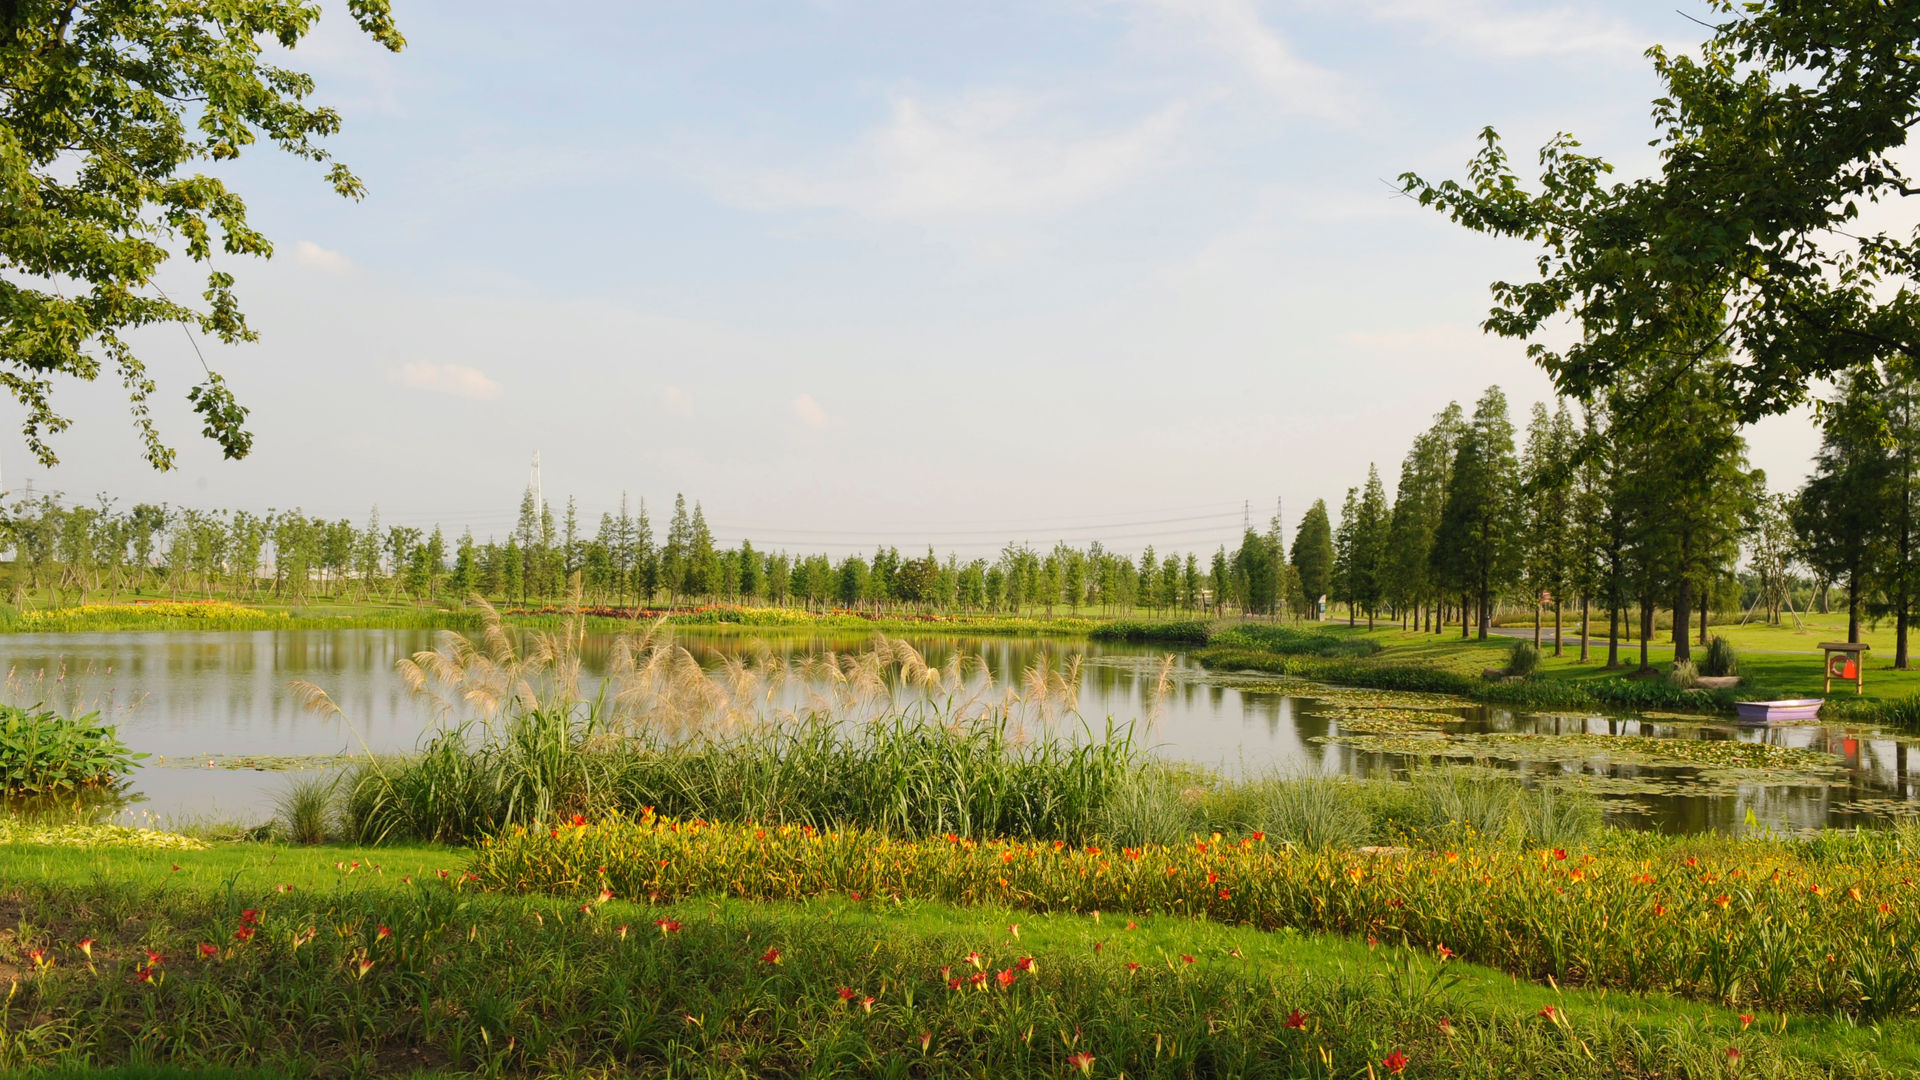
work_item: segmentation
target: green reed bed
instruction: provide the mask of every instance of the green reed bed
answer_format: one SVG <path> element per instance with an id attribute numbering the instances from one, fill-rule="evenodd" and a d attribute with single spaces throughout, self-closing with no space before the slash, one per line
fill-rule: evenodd
<path id="1" fill-rule="evenodd" d="M 483 893 L 458 870 L 459 853 L 419 849 L 349 850 L 226 845 L 199 852 L 77 852 L 0 846 L 0 899 L 13 915 L 0 954 L 18 981 L 0 1011 L 0 1070 L 67 1069 L 231 1068 L 268 1076 L 400 1076 L 429 1071 L 488 1076 L 1184 1078 L 1193 1077 L 1727 1077 L 1885 1078 L 1920 1068 L 1920 1039 L 1908 1021 L 1863 1028 L 1806 1016 L 1755 1016 L 1662 998 L 1532 986 L 1434 953 L 1296 933 L 1266 933 L 1177 917 L 1015 913 L 914 902 L 749 903 L 712 896 L 660 906 Z"/>
<path id="2" fill-rule="evenodd" d="M 369 762 L 348 776 L 344 811 L 349 834 L 364 840 L 403 839 L 462 842 L 508 827 L 574 814 L 638 813 L 644 806 L 687 817 L 803 823 L 823 827 L 855 824 L 904 835 L 952 831 L 970 835 L 1058 836 L 1078 841 L 1095 831 L 1116 787 L 1133 781 L 1143 757 L 1125 730 L 1104 732 L 1097 740 L 1020 736 L 1004 714 L 951 724 L 909 714 L 888 715 L 853 731 L 830 720 L 677 741 L 600 735 L 581 717 L 545 710 L 517 714 L 492 737 L 470 731 L 440 735 L 418 757 Z"/>
<path id="3" fill-rule="evenodd" d="M 1123 728 L 1073 738 L 1022 733 L 1004 713 L 953 721 L 928 712 L 892 713 L 855 728 L 819 718 L 789 726 L 668 741 L 597 733 L 583 714 L 537 709 L 490 728 L 441 734 L 418 756 L 367 761 L 340 783 L 339 833 L 356 840 L 464 843 L 508 828 L 573 816 L 638 815 L 648 808 L 678 818 L 868 829 L 903 838 L 942 834 L 1128 844 L 1177 841 L 1193 833 L 1260 831 L 1305 846 L 1457 842 L 1572 843 L 1591 836 L 1600 821 L 1599 803 L 1589 795 L 1534 788 L 1480 771 L 1436 766 L 1415 769 L 1402 781 L 1264 775 L 1237 779 L 1152 759 Z M 315 805 L 322 781 L 294 780 L 281 818 L 286 834 L 315 839 L 314 823 L 335 815 Z"/>

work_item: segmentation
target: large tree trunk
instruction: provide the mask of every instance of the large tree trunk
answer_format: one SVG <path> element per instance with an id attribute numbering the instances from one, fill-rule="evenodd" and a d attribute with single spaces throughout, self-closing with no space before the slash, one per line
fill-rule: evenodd
<path id="1" fill-rule="evenodd" d="M 1848 643 L 1859 643 L 1859 586 L 1860 572 L 1856 569 L 1849 573 L 1847 585 Z"/>
<path id="2" fill-rule="evenodd" d="M 1589 639 L 1590 629 L 1589 606 L 1589 599 L 1583 592 L 1581 607 L 1581 631 L 1579 663 L 1584 664 L 1589 661 Z"/>
<path id="3" fill-rule="evenodd" d="M 1462 592 L 1460 613 L 1462 628 L 1462 640 L 1468 639 L 1470 635 L 1471 607 L 1471 599 L 1469 594 Z"/>
<path id="4" fill-rule="evenodd" d="M 1710 581 L 1703 581 L 1701 588 L 1699 618 L 1699 636 L 1698 643 L 1703 646 L 1709 644 L 1709 616 L 1710 594 Z"/>
<path id="5" fill-rule="evenodd" d="M 1649 655 L 1650 640 L 1654 630 L 1654 613 L 1651 599 L 1643 597 L 1640 602 L 1639 672 L 1646 672 L 1651 670 Z"/>
<path id="6" fill-rule="evenodd" d="M 1619 632 L 1621 620 L 1621 613 L 1617 603 L 1610 603 L 1609 614 L 1608 649 L 1607 669 L 1616 669 L 1619 665 Z"/>
<path id="7" fill-rule="evenodd" d="M 1692 606 L 1692 581 L 1683 575 L 1678 584 L 1673 615 L 1674 658 L 1676 662 L 1688 661 L 1691 657 L 1691 644 L 1689 630 L 1691 624 Z"/>

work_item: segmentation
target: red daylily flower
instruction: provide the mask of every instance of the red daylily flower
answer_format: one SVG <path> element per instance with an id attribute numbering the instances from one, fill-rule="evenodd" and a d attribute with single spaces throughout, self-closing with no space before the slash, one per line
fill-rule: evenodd
<path id="1" fill-rule="evenodd" d="M 198 945 L 199 955 L 203 958 L 209 958 L 215 956 L 218 952 L 218 948 L 210 943 L 202 943 Z"/>
<path id="2" fill-rule="evenodd" d="M 664 935 L 669 933 L 678 931 L 682 929 L 682 925 L 679 921 L 665 917 L 656 919 L 656 925 Z"/>
<path id="3" fill-rule="evenodd" d="M 1096 1059 L 1091 1053 L 1083 1051 L 1070 1055 L 1067 1059 L 1067 1063 L 1074 1068 L 1079 1070 L 1082 1075 L 1090 1075 L 1092 1067 Z"/>
<path id="4" fill-rule="evenodd" d="M 1549 1005 L 1544 1007 L 1539 1011 L 1538 1015 L 1543 1018 L 1552 1021 L 1557 1018 L 1558 1012 L 1555 1006 Z"/>
<path id="5" fill-rule="evenodd" d="M 383 924 L 378 926 L 376 936 L 376 940 L 384 940 L 388 938 L 392 935 L 392 930 Z"/>
<path id="6" fill-rule="evenodd" d="M 1742 1052 L 1736 1047 L 1728 1047 L 1725 1052 L 1730 1061 L 1738 1061 L 1742 1056 Z"/>
<path id="7" fill-rule="evenodd" d="M 243 925 L 251 925 L 257 922 L 260 912 L 256 909 L 244 909 L 240 915 L 240 920 Z"/>
<path id="8" fill-rule="evenodd" d="M 1183 962 L 1190 965 L 1195 963 L 1195 958 L 1189 954 L 1181 954 L 1181 958 Z"/>
<path id="9" fill-rule="evenodd" d="M 1001 988 L 1006 988 L 1012 986 L 1017 979 L 1017 975 L 1014 969 L 1009 968 L 1001 971 L 997 974 L 997 979 Z"/>
<path id="10" fill-rule="evenodd" d="M 837 992 L 842 1001 L 851 1001 L 855 995 L 855 991 L 847 987 L 841 987 Z"/>
<path id="11" fill-rule="evenodd" d="M 873 1006 L 877 1000 L 872 996 L 863 996 L 860 1003 L 866 1012 L 871 1013 Z"/>
<path id="12" fill-rule="evenodd" d="M 1304 1030 L 1307 1020 L 1306 1016 L 1297 1009 L 1293 1009 L 1283 1023 L 1283 1027 L 1296 1030 Z"/>
<path id="13" fill-rule="evenodd" d="M 780 949 L 776 948 L 769 948 L 760 958 L 761 962 L 771 965 L 776 965 L 780 963 L 782 954 Z"/>
<path id="14" fill-rule="evenodd" d="M 1382 1064 L 1391 1074 L 1399 1074 L 1403 1072 L 1408 1062 L 1407 1056 L 1397 1048 L 1382 1060 Z"/>
<path id="15" fill-rule="evenodd" d="M 1032 957 L 1021 957 L 1016 962 L 1016 968 L 1021 971 L 1031 973 L 1035 970 L 1035 963 Z"/>
<path id="16" fill-rule="evenodd" d="M 90 962 L 92 947 L 95 943 L 94 939 L 86 938 L 77 942 L 76 946 Z"/>
<path id="17" fill-rule="evenodd" d="M 242 942 L 250 941 L 255 932 L 251 926 L 242 926 L 235 931 L 233 936 L 235 940 Z"/>
<path id="18" fill-rule="evenodd" d="M 1129 972 L 1136 972 L 1140 970 L 1141 966 L 1138 962 L 1133 962 L 1129 961 L 1126 966 Z"/>

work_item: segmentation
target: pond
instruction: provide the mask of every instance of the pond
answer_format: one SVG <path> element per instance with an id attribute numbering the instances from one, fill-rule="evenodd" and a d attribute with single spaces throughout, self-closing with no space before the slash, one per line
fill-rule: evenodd
<path id="1" fill-rule="evenodd" d="M 1079 655 L 1076 711 L 1050 721 L 1065 731 L 1103 731 L 1109 717 L 1164 758 L 1240 773 L 1392 775 L 1413 761 L 1441 758 L 1482 768 L 1519 771 L 1538 782 L 1585 788 L 1604 797 L 1614 823 L 1676 832 L 1741 831 L 1754 825 L 1797 833 L 1837 825 L 1873 825 L 1920 812 L 1920 786 L 1911 772 L 1908 741 L 1864 729 L 1827 725 L 1757 728 L 1671 715 L 1617 716 L 1508 710 L 1451 699 L 1326 687 L 1246 673 L 1209 672 L 1183 655 L 1154 647 L 1078 640 L 911 634 L 904 637 L 935 666 L 958 653 L 979 657 L 996 683 L 1018 683 L 1028 669 Z M 323 767 L 326 756 L 357 753 L 361 737 L 376 751 L 412 750 L 436 721 L 395 672 L 395 661 L 434 644 L 432 632 L 383 630 L 287 631 L 242 633 L 131 633 L 7 636 L 3 643 L 6 701 L 101 713 L 133 748 L 152 755 L 132 778 L 130 815 L 264 820 L 290 766 Z M 860 634 L 747 635 L 682 629 L 674 636 L 709 668 L 764 648 L 788 657 L 861 650 L 869 640 Z M 326 688 L 353 726 L 306 712 L 286 685 L 302 679 Z M 612 638 L 591 637 L 584 651 L 587 672 L 605 669 Z"/>

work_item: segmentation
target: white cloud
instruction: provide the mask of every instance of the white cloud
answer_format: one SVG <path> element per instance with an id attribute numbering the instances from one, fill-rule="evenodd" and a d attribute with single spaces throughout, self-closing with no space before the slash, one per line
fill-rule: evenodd
<path id="1" fill-rule="evenodd" d="M 336 273 L 342 273 L 352 269 L 353 263 L 343 254 L 306 240 L 300 240 L 295 247 L 295 260 L 301 265 Z"/>
<path id="2" fill-rule="evenodd" d="M 889 120 L 859 140 L 838 165 L 763 173 L 749 185 L 742 200 L 762 209 L 805 207 L 845 209 L 882 221 L 938 220 L 967 215 L 1016 215 L 1063 211 L 1083 204 L 1119 187 L 1167 159 L 1186 106 L 1177 104 L 1156 110 L 1120 131 L 1091 135 L 1061 133 L 1036 120 L 1030 103 L 1013 94 L 975 97 L 953 106 L 932 105 L 904 94 L 893 99 Z"/>
<path id="3" fill-rule="evenodd" d="M 808 394 L 802 393 L 792 400 L 791 407 L 794 414 L 804 425 L 814 429 L 825 429 L 831 422 L 831 416 Z"/>
<path id="4" fill-rule="evenodd" d="M 1197 37 L 1199 43 L 1232 59 L 1244 74 L 1290 113 L 1323 118 L 1343 118 L 1351 112 L 1353 91 L 1337 73 L 1302 59 L 1283 35 L 1265 24 L 1252 0 L 1136 0 L 1144 6 L 1184 26 Z"/>
<path id="5" fill-rule="evenodd" d="M 1484 0 L 1368 0 L 1368 5 L 1377 18 L 1426 26 L 1434 35 L 1481 54 L 1507 58 L 1599 54 L 1636 57 L 1654 42 L 1615 18 L 1600 13 L 1587 5 L 1544 6 L 1529 4 L 1513 10 Z"/>
<path id="6" fill-rule="evenodd" d="M 464 397 L 483 399 L 498 397 L 502 391 L 501 385 L 475 368 L 453 363 L 437 364 L 426 362 L 407 363 L 389 375 L 392 380 L 412 388 Z"/>
<path id="7" fill-rule="evenodd" d="M 663 393 L 663 398 L 667 407 L 673 411 L 685 415 L 692 415 L 692 403 L 689 395 L 677 387 L 667 386 Z"/>

